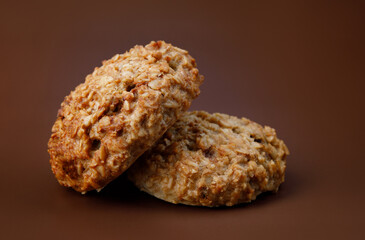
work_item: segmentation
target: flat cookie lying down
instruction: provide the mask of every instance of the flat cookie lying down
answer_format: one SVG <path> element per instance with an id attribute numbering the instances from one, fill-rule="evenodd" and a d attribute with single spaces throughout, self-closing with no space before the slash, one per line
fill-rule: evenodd
<path id="1" fill-rule="evenodd" d="M 199 95 L 199 87 L 203 80 L 196 67 L 195 60 L 184 50 L 175 47 L 162 41 L 152 42 L 145 47 L 137 46 L 122 55 L 117 54 L 111 59 L 103 62 L 102 66 L 86 77 L 86 81 L 80 85 L 66 97 L 59 110 L 57 119 L 52 129 L 52 134 L 48 144 L 52 170 L 61 185 L 71 187 L 80 192 L 84 192 L 95 189 L 100 189 L 124 172 L 139 156 L 154 144 L 168 128 L 172 126 L 182 113 L 188 109 L 192 100 Z"/>
<path id="2" fill-rule="evenodd" d="M 278 139 L 274 129 L 262 126 L 245 118 L 241 119 L 223 114 L 211 114 L 201 111 L 186 113 L 169 129 L 153 147 L 143 154 L 127 172 L 129 179 L 134 182 L 137 187 L 146 192 L 168 202 L 211 207 L 225 205 L 229 206 L 254 200 L 258 194 L 267 191 L 277 191 L 284 178 L 286 163 L 285 159 L 289 152 L 284 142 Z"/>

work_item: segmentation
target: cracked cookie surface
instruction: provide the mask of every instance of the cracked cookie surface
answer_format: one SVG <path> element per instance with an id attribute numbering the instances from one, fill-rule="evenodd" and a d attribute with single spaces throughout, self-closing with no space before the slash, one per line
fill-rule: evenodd
<path id="1" fill-rule="evenodd" d="M 245 118 L 238 118 L 219 113 L 211 114 L 201 111 L 185 113 L 155 144 L 152 148 L 145 152 L 127 172 L 129 179 L 140 189 L 156 197 L 169 202 L 211 207 L 224 205 L 229 206 L 254 200 L 258 194 L 267 191 L 277 191 L 284 178 L 286 163 L 286 156 L 290 153 L 283 141 L 277 138 L 275 130 L 267 126 L 264 127 Z"/>
<path id="2" fill-rule="evenodd" d="M 199 95 L 199 87 L 203 80 L 196 66 L 195 60 L 186 51 L 173 46 L 162 41 L 157 41 L 144 46 L 136 46 L 124 54 L 117 54 L 112 58 L 103 62 L 101 67 L 95 68 L 94 72 L 86 77 L 86 81 L 78 86 L 65 98 L 58 113 L 57 119 L 52 128 L 52 134 L 48 144 L 48 148 L 52 170 L 60 184 L 74 189 L 80 192 L 84 192 L 95 189 L 100 189 L 121 174 L 169 128 L 190 105 L 191 101 Z"/>

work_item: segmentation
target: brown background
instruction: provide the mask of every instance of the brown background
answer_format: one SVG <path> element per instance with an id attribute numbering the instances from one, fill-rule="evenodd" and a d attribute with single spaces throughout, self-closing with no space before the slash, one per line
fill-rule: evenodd
<path id="1" fill-rule="evenodd" d="M 365 163 L 364 145 L 365 15 L 365 1 L 220 1 L 220 3 L 196 1 L 95 1 L 20 2 L 14 1 L 0 1 L 1 46 L 0 133 L 1 160 L 0 175 L 0 239 L 253 239 L 364 239 L 365 215 L 364 173 Z M 59 186 L 51 173 L 48 161 L 47 143 L 56 113 L 64 97 L 105 59 L 127 50 L 137 44 L 146 44 L 150 41 L 162 39 L 189 51 L 196 59 L 201 72 L 206 78 L 200 97 L 193 103 L 192 108 L 247 117 L 260 123 L 275 127 L 280 138 L 284 139 L 291 151 L 288 161 L 287 178 L 277 194 L 264 194 L 253 203 L 231 208 L 210 209 L 169 204 L 140 192 L 122 177 L 111 184 L 100 193 L 91 193 L 84 196 Z"/>

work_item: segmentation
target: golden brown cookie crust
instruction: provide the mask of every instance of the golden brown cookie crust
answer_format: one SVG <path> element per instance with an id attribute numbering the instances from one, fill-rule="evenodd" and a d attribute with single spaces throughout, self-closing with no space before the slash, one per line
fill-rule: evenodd
<path id="1" fill-rule="evenodd" d="M 129 179 L 133 181 L 137 187 L 156 197 L 170 202 L 211 207 L 225 205 L 229 206 L 254 200 L 258 194 L 267 191 L 277 191 L 284 178 L 286 163 L 285 159 L 289 152 L 283 141 L 279 140 L 276 135 L 275 130 L 267 126 L 264 127 L 245 118 L 238 118 L 219 113 L 211 114 L 201 111 L 185 113 L 161 138 L 153 147 L 143 154 L 127 172 Z"/>
<path id="2" fill-rule="evenodd" d="M 57 119 L 52 129 L 52 134 L 48 144 L 52 170 L 60 184 L 84 192 L 95 189 L 100 189 L 122 173 L 167 130 L 190 105 L 192 100 L 199 95 L 199 87 L 203 80 L 196 66 L 195 60 L 186 51 L 173 46 L 162 41 L 157 41 L 144 46 L 136 46 L 124 54 L 117 54 L 112 58 L 103 62 L 102 66 L 86 77 L 86 81 L 80 85 L 66 97 L 59 110 Z"/>

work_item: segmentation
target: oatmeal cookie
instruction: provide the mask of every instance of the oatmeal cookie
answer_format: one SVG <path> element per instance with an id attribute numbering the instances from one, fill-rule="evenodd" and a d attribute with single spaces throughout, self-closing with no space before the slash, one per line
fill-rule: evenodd
<path id="1" fill-rule="evenodd" d="M 48 148 L 52 170 L 61 185 L 71 187 L 80 192 L 84 192 L 95 189 L 99 190 L 122 173 L 166 131 L 180 116 L 190 106 L 191 101 L 199 95 L 199 87 L 203 80 L 196 66 L 195 60 L 186 51 L 173 46 L 162 41 L 157 41 L 144 46 L 136 46 L 124 54 L 117 54 L 112 58 L 103 62 L 101 67 L 95 68 L 94 72 L 86 77 L 86 81 L 78 86 L 65 98 L 58 113 L 57 119 L 52 129 L 52 134 L 48 144 Z"/>
<path id="2" fill-rule="evenodd" d="M 229 206 L 254 200 L 258 194 L 267 191 L 277 191 L 280 185 L 284 180 L 284 175 L 286 164 L 286 156 L 290 153 L 283 141 L 277 138 L 275 130 L 267 126 L 264 127 L 245 118 L 238 118 L 219 113 L 211 114 L 201 111 L 185 113 L 155 144 L 152 148 L 145 152 L 127 172 L 129 178 L 140 189 L 156 197 L 169 202 L 212 207 L 225 205 Z"/>

